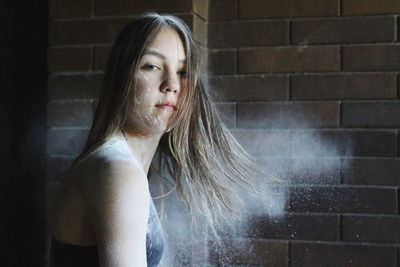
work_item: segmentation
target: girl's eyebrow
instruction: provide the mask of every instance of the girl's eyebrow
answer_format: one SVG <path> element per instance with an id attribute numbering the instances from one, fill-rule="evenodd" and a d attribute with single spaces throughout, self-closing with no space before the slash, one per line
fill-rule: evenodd
<path id="1" fill-rule="evenodd" d="M 166 60 L 166 56 L 153 49 L 146 49 L 143 54 L 144 55 L 152 55 L 157 57 L 163 60 Z M 182 63 L 184 64 L 186 63 L 186 59 L 182 59 L 178 61 L 180 62 L 178 63 Z"/>
<path id="2" fill-rule="evenodd" d="M 143 54 L 144 55 L 152 55 L 164 60 L 167 58 L 162 54 L 154 50 L 150 49 L 146 49 Z"/>

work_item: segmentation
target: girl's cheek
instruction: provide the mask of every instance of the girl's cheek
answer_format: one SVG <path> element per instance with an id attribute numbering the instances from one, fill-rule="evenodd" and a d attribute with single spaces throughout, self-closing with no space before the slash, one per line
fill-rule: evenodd
<path id="1" fill-rule="evenodd" d="M 146 87 L 142 87 L 138 88 L 136 97 L 135 102 L 139 104 L 141 102 L 145 102 L 145 100 L 149 98 L 151 94 L 151 88 L 148 86 L 144 86 Z"/>

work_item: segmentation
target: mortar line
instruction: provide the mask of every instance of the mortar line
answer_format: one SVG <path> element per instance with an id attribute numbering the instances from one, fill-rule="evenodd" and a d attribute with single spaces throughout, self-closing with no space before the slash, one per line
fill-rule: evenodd
<path id="1" fill-rule="evenodd" d="M 339 214 L 339 237 L 338 235 L 339 240 L 337 241 L 343 241 L 343 215 L 341 214 Z"/>
<path id="2" fill-rule="evenodd" d="M 96 0 L 92 0 L 92 11 L 91 18 L 95 18 L 96 4 Z"/>
<path id="3" fill-rule="evenodd" d="M 234 20 L 235 22 L 238 21 L 239 17 L 239 1 L 241 0 L 235 0 L 235 15 Z"/>
<path id="4" fill-rule="evenodd" d="M 399 99 L 400 99 L 400 73 L 396 73 L 398 74 L 395 77 L 395 85 L 397 90 L 396 91 L 396 98 Z"/>
<path id="5" fill-rule="evenodd" d="M 398 216 L 400 214 L 399 203 L 399 198 L 400 188 L 398 187 L 396 193 L 395 202 L 397 213 Z"/>

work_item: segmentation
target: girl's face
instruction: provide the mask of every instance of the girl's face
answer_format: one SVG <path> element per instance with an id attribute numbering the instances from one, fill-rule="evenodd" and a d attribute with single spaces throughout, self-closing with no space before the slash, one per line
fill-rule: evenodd
<path id="1" fill-rule="evenodd" d="M 134 104 L 132 109 L 129 114 L 129 129 L 142 134 L 154 134 L 165 133 L 168 127 L 171 116 L 177 112 L 177 102 L 182 90 L 185 90 L 186 84 L 186 57 L 183 44 L 179 36 L 176 31 L 167 27 L 163 27 L 157 34 L 152 42 L 145 48 L 143 56 L 139 63 L 139 69 L 136 75 L 136 84 Z"/>

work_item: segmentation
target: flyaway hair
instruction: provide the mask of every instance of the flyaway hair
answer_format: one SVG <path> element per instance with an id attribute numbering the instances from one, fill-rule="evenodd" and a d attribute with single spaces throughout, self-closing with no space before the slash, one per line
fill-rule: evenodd
<path id="1" fill-rule="evenodd" d="M 149 13 L 136 18 L 125 27 L 117 38 L 112 50 L 105 73 L 103 89 L 85 148 L 81 155 L 77 158 L 76 162 L 83 159 L 111 137 L 120 131 L 123 131 L 128 112 L 134 103 L 135 95 L 136 74 L 139 62 L 147 45 L 152 41 L 161 28 L 168 27 L 177 32 L 185 48 L 186 58 L 187 83 L 179 98 L 177 115 L 171 119 L 168 132 L 161 139 L 158 151 L 158 157 L 168 168 L 161 167 L 157 170 L 169 170 L 179 193 L 184 198 L 190 209 L 196 208 L 205 216 L 211 228 L 215 233 L 217 221 L 228 211 L 232 210 L 231 199 L 237 197 L 236 189 L 241 188 L 255 192 L 252 181 L 255 175 L 253 162 L 221 121 L 219 115 L 206 90 L 204 80 L 204 72 L 202 68 L 198 47 L 187 25 L 180 19 L 174 16 Z"/>

